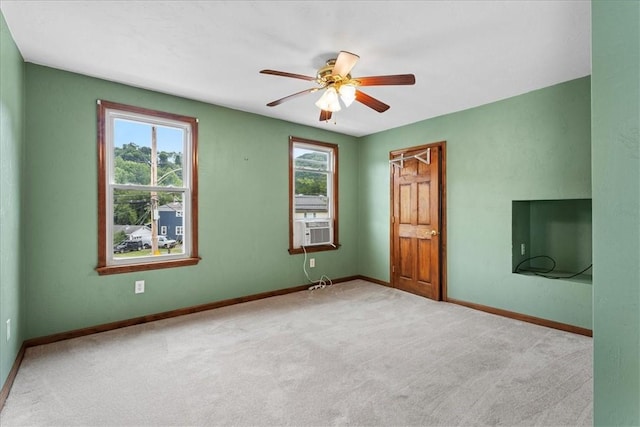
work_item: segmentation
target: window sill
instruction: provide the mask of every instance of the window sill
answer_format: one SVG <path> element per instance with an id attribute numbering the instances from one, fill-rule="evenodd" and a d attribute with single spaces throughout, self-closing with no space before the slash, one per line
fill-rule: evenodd
<path id="1" fill-rule="evenodd" d="M 183 259 L 167 261 L 133 264 L 110 266 L 100 266 L 95 269 L 99 275 L 107 275 L 125 273 L 144 271 L 169 268 L 197 265 L 201 259 L 200 257 L 192 257 Z"/>
<path id="2" fill-rule="evenodd" d="M 337 250 L 341 247 L 340 243 L 335 245 L 323 245 L 311 246 L 305 247 L 307 253 L 311 253 L 327 251 Z M 301 247 L 299 248 L 289 248 L 288 251 L 291 255 L 298 254 L 302 254 L 306 251 Z"/>

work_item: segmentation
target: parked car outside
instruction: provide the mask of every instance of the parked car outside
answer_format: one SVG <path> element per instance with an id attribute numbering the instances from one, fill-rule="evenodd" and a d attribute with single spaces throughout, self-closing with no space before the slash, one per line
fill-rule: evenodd
<path id="1" fill-rule="evenodd" d="M 122 253 L 134 251 L 138 251 L 142 250 L 143 246 L 141 241 L 137 240 L 125 240 L 114 246 L 114 253 Z"/>
<path id="2" fill-rule="evenodd" d="M 172 248 L 176 246 L 177 241 L 173 239 L 169 239 L 165 236 L 161 235 L 159 236 L 158 237 L 158 248 Z M 151 244 L 150 240 L 144 242 L 144 247 L 147 248 L 151 248 Z"/>
<path id="3" fill-rule="evenodd" d="M 167 237 L 163 236 L 158 236 L 158 247 L 165 248 L 173 248 L 176 244 L 176 240 L 172 239 L 168 239 Z"/>

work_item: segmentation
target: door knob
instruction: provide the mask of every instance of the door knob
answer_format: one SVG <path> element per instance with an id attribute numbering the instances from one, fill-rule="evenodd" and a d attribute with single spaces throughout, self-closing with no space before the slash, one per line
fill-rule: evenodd
<path id="1" fill-rule="evenodd" d="M 433 236 L 435 236 L 439 234 L 437 230 L 433 230 L 429 233 Z"/>

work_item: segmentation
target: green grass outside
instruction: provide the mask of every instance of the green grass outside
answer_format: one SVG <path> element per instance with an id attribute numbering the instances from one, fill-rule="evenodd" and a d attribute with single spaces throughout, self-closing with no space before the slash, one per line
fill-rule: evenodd
<path id="1" fill-rule="evenodd" d="M 125 258 L 138 257 L 151 256 L 151 249 L 143 249 L 139 251 L 134 251 L 122 253 L 114 253 L 114 258 Z M 159 248 L 160 255 L 173 254 L 179 254 L 183 253 L 182 245 L 178 244 L 174 248 L 168 249 L 163 248 Z"/>

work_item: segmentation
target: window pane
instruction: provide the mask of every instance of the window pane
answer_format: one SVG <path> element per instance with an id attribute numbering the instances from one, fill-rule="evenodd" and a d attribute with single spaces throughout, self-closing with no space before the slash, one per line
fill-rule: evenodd
<path id="1" fill-rule="evenodd" d="M 151 181 L 151 158 L 153 129 L 155 129 L 157 153 L 156 159 L 157 165 L 156 179 L 157 185 L 168 186 L 183 186 L 182 179 L 184 130 L 180 128 L 153 125 L 146 123 L 120 119 L 114 119 L 114 183 L 119 184 L 130 184 L 149 185 Z"/>
<path id="2" fill-rule="evenodd" d="M 155 192 L 131 190 L 114 189 L 113 204 L 113 230 L 114 258 L 153 256 L 169 254 L 183 254 L 182 236 L 178 239 L 178 231 L 182 232 L 184 225 L 184 217 L 176 217 L 175 212 L 183 209 L 183 192 Z M 152 254 L 153 241 L 156 237 L 158 252 Z M 137 241 L 142 242 L 140 247 L 126 242 Z"/>
<path id="3" fill-rule="evenodd" d="M 295 195 L 319 196 L 323 196 L 326 198 L 328 194 L 327 189 L 328 175 L 324 173 L 305 171 L 295 171 Z"/>
<path id="4" fill-rule="evenodd" d="M 329 212 L 329 201 L 327 189 L 328 185 L 328 175 L 323 173 L 304 171 L 295 171 L 295 208 L 296 218 L 313 217 L 326 217 Z"/>
<path id="5" fill-rule="evenodd" d="M 318 170 L 325 171 L 329 170 L 329 153 L 325 152 L 306 149 L 294 147 L 295 169 Z"/>

